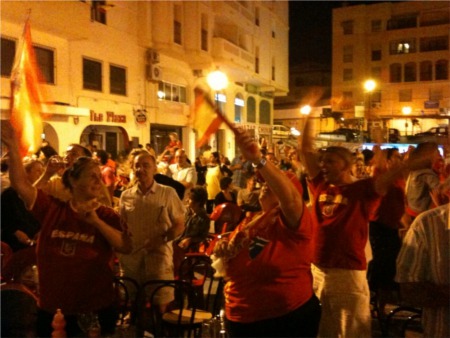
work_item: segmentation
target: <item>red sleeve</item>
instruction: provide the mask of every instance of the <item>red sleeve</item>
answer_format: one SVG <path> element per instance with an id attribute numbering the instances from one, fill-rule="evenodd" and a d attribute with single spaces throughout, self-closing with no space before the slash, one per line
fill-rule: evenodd
<path id="1" fill-rule="evenodd" d="M 102 206 L 97 209 L 97 211 L 98 217 L 106 223 L 112 227 L 120 231 L 128 231 L 128 227 L 127 224 L 114 209 L 108 207 Z"/>

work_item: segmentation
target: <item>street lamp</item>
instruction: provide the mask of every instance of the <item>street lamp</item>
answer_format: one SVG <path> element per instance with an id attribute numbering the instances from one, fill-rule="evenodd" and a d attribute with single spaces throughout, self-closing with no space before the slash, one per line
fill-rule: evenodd
<path id="1" fill-rule="evenodd" d="M 407 136 L 408 122 L 408 120 L 406 116 L 411 114 L 412 108 L 408 106 L 404 106 L 403 108 L 402 106 L 402 114 L 405 115 L 405 136 Z"/>
<path id="2" fill-rule="evenodd" d="M 301 107 L 300 112 L 303 115 L 309 115 L 311 111 L 311 106 L 307 105 L 305 105 Z"/>
<path id="3" fill-rule="evenodd" d="M 364 88 L 366 92 L 367 94 L 368 92 L 368 107 L 366 119 L 367 123 L 367 127 L 368 131 L 370 131 L 370 127 L 369 122 L 371 119 L 371 94 L 376 87 L 376 83 L 374 80 L 370 79 L 364 82 Z M 361 136 L 362 138 L 362 134 L 361 132 Z M 373 136 L 371 135 L 370 135 L 371 137 Z"/>

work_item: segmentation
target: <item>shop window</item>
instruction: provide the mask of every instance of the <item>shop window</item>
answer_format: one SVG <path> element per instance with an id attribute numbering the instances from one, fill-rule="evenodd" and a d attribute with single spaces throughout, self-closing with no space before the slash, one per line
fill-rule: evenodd
<path id="1" fill-rule="evenodd" d="M 118 66 L 110 65 L 110 93 L 113 94 L 122 95 L 126 96 L 127 94 L 126 72 L 126 68 Z"/>
<path id="2" fill-rule="evenodd" d="M 37 63 L 43 78 L 43 82 L 50 84 L 55 84 L 54 67 L 54 51 L 50 49 L 36 46 L 33 46 L 34 48 Z"/>
<path id="3" fill-rule="evenodd" d="M 438 80 L 448 80 L 448 60 L 438 60 L 435 65 L 435 79 Z"/>
<path id="4" fill-rule="evenodd" d="M 247 100 L 247 122 L 257 123 L 256 122 L 256 102 L 254 98 L 250 96 Z"/>
<path id="5" fill-rule="evenodd" d="M 260 108 L 259 106 L 260 111 L 259 118 L 259 123 L 262 124 L 271 124 L 271 110 L 270 103 L 266 100 L 262 100 L 260 103 Z"/>
<path id="6" fill-rule="evenodd" d="M 1 47 L 0 51 L 1 57 L 1 76 L 6 77 L 10 77 L 13 65 L 15 55 L 16 47 L 16 41 L 11 39 L 7 39 L 2 37 L 1 40 Z"/>
<path id="7" fill-rule="evenodd" d="M 431 81 L 432 79 L 432 67 L 433 69 L 432 62 L 430 61 L 422 61 L 420 64 L 420 81 Z"/>
<path id="8" fill-rule="evenodd" d="M 404 81 L 407 82 L 412 82 L 416 81 L 416 63 L 412 62 L 411 62 L 404 64 Z"/>
<path id="9" fill-rule="evenodd" d="M 83 58 L 83 89 L 98 91 L 102 91 L 102 62 L 96 61 L 89 59 Z"/>
<path id="10" fill-rule="evenodd" d="M 390 70 L 390 82 L 393 83 L 398 83 L 402 81 L 402 68 L 401 64 L 397 63 L 393 64 L 391 64 L 389 68 Z"/>

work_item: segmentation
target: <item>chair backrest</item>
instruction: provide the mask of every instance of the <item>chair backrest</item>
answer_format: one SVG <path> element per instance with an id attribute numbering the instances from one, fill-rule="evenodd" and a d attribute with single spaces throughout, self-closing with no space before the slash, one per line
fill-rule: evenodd
<path id="1" fill-rule="evenodd" d="M 37 299 L 34 294 L 21 284 L 13 283 L 8 283 L 1 286 L 1 308 L 2 312 L 1 319 L 1 337 L 36 337 L 37 304 Z"/>
<path id="2" fill-rule="evenodd" d="M 118 325 L 125 327 L 135 323 L 136 318 L 137 304 L 136 300 L 138 295 L 139 289 L 139 285 L 136 280 L 129 277 L 123 276 L 115 276 L 114 282 L 114 286 L 116 291 L 116 302 L 119 314 L 119 320 Z"/>
<path id="3" fill-rule="evenodd" d="M 1 266 L 2 270 L 4 267 L 9 261 L 12 257 L 13 253 L 13 251 L 10 246 L 6 243 L 2 241 L 1 242 L 1 253 L 0 251 Z"/>
<path id="4" fill-rule="evenodd" d="M 241 219 L 242 215 L 242 209 L 234 203 L 228 203 L 228 202 L 216 206 L 210 216 L 211 220 L 215 221 L 214 225 L 215 231 L 217 234 L 224 230 L 223 226 L 226 222 L 227 224 L 225 232 L 232 231 L 238 225 Z"/>
<path id="5" fill-rule="evenodd" d="M 195 301 L 199 309 L 210 312 L 214 316 L 219 314 L 223 296 L 222 283 L 221 278 L 215 278 L 214 275 L 215 271 L 212 267 L 212 261 L 210 257 L 204 254 L 198 253 L 187 253 L 180 266 L 179 273 L 179 278 L 191 284 L 194 289 L 195 289 L 197 298 Z"/>
<path id="6" fill-rule="evenodd" d="M 190 337 L 192 331 L 194 326 L 195 315 L 197 308 L 195 304 L 191 300 L 196 298 L 195 291 L 190 283 L 180 280 L 150 280 L 141 285 L 139 292 L 137 304 L 138 305 L 137 318 L 137 334 L 141 334 L 145 331 L 150 331 L 155 337 L 182 337 L 187 330 L 187 337 Z M 159 300 L 158 302 L 159 293 L 166 291 L 173 292 L 174 299 L 167 308 L 166 312 L 162 314 Z M 169 310 L 172 315 L 172 321 L 164 320 L 164 316 Z"/>

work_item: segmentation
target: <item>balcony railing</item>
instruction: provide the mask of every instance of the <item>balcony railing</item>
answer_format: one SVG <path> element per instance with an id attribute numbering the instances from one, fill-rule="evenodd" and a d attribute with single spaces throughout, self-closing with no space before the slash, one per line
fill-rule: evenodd
<path id="1" fill-rule="evenodd" d="M 236 45 L 230 42 L 225 39 L 215 37 L 217 38 L 213 38 L 213 48 L 212 53 L 215 58 L 219 58 L 225 61 L 231 62 L 238 66 L 242 67 L 249 70 L 254 70 L 255 59 L 254 55 L 248 52 Z"/>

